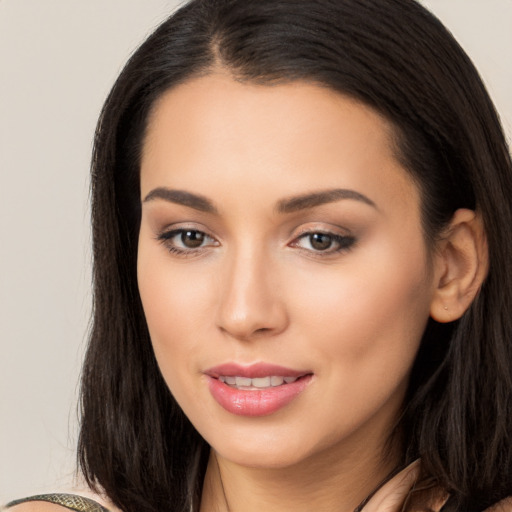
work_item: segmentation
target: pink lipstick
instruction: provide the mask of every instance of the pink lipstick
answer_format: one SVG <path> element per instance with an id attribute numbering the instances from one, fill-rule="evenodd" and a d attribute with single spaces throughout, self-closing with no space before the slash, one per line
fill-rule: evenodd
<path id="1" fill-rule="evenodd" d="M 271 414 L 284 407 L 292 401 L 305 389 L 312 379 L 312 372 L 295 370 L 280 366 L 263 363 L 246 366 L 233 363 L 228 363 L 211 368 L 205 372 L 208 378 L 209 390 L 213 397 L 224 409 L 233 414 L 245 416 L 262 416 Z"/>

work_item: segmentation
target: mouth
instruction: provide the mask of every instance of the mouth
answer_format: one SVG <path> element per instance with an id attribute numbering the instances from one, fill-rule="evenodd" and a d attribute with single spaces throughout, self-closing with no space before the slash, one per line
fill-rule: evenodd
<path id="1" fill-rule="evenodd" d="M 271 388 L 291 384 L 298 380 L 300 377 L 269 376 L 253 378 L 238 376 L 229 376 L 219 375 L 218 380 L 235 389 L 244 390 L 258 390 Z"/>
<path id="2" fill-rule="evenodd" d="M 313 372 L 296 370 L 279 366 L 262 363 L 246 366 L 230 363 L 209 369 L 205 373 L 208 378 L 208 384 L 211 395 L 222 408 L 233 414 L 241 416 L 264 416 L 272 414 L 283 408 L 300 396 L 313 380 Z"/>
<path id="3" fill-rule="evenodd" d="M 259 362 L 254 364 L 246 365 L 235 363 L 226 363 L 207 369 L 204 373 L 209 376 L 218 379 L 223 378 L 229 385 L 236 384 L 236 379 L 239 379 L 240 385 L 252 385 L 257 387 L 259 379 L 270 379 L 270 383 L 264 381 L 264 387 L 272 386 L 272 379 L 274 379 L 275 385 L 281 385 L 285 382 L 293 382 L 293 379 L 302 377 L 313 372 L 309 370 L 298 370 L 270 363 Z M 255 382 L 248 383 L 240 379 L 250 379 Z"/>

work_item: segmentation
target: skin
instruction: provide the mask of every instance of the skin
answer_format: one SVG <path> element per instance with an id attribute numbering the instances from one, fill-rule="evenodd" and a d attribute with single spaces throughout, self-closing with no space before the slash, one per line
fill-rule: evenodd
<path id="1" fill-rule="evenodd" d="M 142 215 L 138 257 L 139 288 L 157 361 L 168 386 L 189 419 L 212 448 L 200 510 L 307 511 L 313 501 L 317 511 L 352 511 L 397 464 L 397 448 L 384 456 L 383 450 L 401 408 L 413 360 L 432 308 L 448 318 L 440 290 L 457 279 L 458 252 L 447 246 L 431 258 L 421 228 L 419 190 L 394 155 L 389 123 L 369 107 L 314 84 L 292 83 L 273 87 L 240 83 L 223 71 L 189 81 L 169 91 L 157 102 L 150 119 L 141 164 Z M 247 364 L 266 362 L 313 373 L 312 381 L 294 401 L 271 415 L 253 418 L 228 413 L 212 398 L 204 371 L 226 361 Z M 279 211 L 278 206 L 290 198 L 333 189 L 351 190 L 369 200 L 346 198 L 293 211 Z M 214 207 L 209 212 L 200 209 L 161 190 L 179 190 L 203 197 Z M 325 251 L 312 246 L 311 233 L 338 235 L 346 247 L 339 251 L 336 241 Z M 198 249 L 185 246 L 179 229 L 207 234 Z M 470 216 L 462 217 L 467 232 L 472 233 Z"/>

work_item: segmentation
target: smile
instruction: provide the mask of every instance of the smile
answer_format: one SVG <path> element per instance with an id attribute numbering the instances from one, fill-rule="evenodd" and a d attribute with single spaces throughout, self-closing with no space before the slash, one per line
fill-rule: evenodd
<path id="1" fill-rule="evenodd" d="M 253 378 L 238 376 L 219 376 L 218 379 L 222 382 L 235 389 L 248 390 L 257 390 L 280 386 L 284 384 L 290 384 L 296 381 L 299 377 L 294 377 L 272 376 Z"/>
<path id="2" fill-rule="evenodd" d="M 250 417 L 266 416 L 275 413 L 295 401 L 307 388 L 313 380 L 313 372 L 297 370 L 266 363 L 259 363 L 247 366 L 234 363 L 228 363 L 210 369 L 205 372 L 210 393 L 214 400 L 225 410 L 234 415 Z"/>

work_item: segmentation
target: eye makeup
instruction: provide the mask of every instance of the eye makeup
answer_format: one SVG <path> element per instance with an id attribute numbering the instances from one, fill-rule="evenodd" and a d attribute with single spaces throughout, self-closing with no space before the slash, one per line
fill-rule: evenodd
<path id="1" fill-rule="evenodd" d="M 185 227 L 167 230 L 162 232 L 155 238 L 172 254 L 185 257 L 199 254 L 212 247 L 219 247 L 220 243 L 212 236 L 201 230 Z M 352 248 L 356 241 L 355 237 L 351 235 L 342 235 L 326 230 L 313 230 L 304 231 L 290 242 L 287 246 L 311 253 L 319 257 L 330 256 L 348 251 Z"/>

